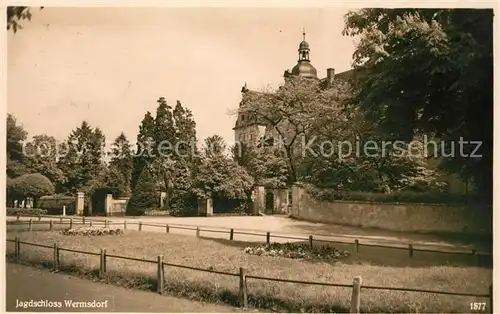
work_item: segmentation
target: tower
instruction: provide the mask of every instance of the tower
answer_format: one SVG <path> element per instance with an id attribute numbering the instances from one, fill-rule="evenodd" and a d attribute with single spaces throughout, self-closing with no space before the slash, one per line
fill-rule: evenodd
<path id="1" fill-rule="evenodd" d="M 299 46 L 298 50 L 299 56 L 297 63 L 292 69 L 291 73 L 288 74 L 304 77 L 317 79 L 317 71 L 315 67 L 310 63 L 310 50 L 308 42 L 306 42 L 305 38 L 306 34 L 304 29 L 303 31 L 303 39 Z"/>

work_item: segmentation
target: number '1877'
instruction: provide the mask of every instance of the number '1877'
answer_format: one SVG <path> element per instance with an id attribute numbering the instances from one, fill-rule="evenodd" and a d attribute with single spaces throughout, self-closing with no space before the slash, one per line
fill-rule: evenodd
<path id="1" fill-rule="evenodd" d="M 484 311 L 486 308 L 486 302 L 471 302 L 470 305 L 470 309 L 474 311 Z"/>

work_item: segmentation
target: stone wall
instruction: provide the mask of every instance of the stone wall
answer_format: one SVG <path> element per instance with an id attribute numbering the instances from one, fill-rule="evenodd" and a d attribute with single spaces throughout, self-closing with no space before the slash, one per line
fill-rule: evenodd
<path id="1" fill-rule="evenodd" d="M 126 207 L 130 198 L 126 197 L 123 198 L 113 199 L 112 204 L 111 210 L 109 214 L 107 215 L 112 216 L 125 216 L 126 211 Z"/>
<path id="2" fill-rule="evenodd" d="M 371 203 L 339 201 L 318 201 L 312 198 L 303 187 L 296 186 L 292 187 L 292 217 L 314 222 L 376 228 L 395 231 L 433 233 L 460 233 L 482 235 L 492 234 L 492 225 L 491 208 L 487 208 L 476 205 L 462 206 L 419 204 L 405 204 Z"/>

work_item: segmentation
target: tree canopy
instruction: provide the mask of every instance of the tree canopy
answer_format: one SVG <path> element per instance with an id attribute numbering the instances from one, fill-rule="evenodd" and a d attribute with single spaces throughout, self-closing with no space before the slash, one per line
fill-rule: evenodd
<path id="1" fill-rule="evenodd" d="M 388 138 L 410 141 L 418 134 L 427 133 L 440 140 L 448 150 L 455 148 L 454 156 L 445 158 L 444 169 L 471 176 L 481 193 L 492 196 L 493 100 L 493 9 L 365 9 L 347 14 L 344 34 L 358 37 L 358 42 L 354 55 L 357 89 L 351 103 L 361 105 L 366 112 L 369 119 L 383 130 Z M 461 138 L 465 141 L 476 141 L 482 143 L 475 155 L 482 155 L 477 158 L 471 155 L 476 148 L 475 144 L 465 146 L 463 157 L 457 146 Z"/>

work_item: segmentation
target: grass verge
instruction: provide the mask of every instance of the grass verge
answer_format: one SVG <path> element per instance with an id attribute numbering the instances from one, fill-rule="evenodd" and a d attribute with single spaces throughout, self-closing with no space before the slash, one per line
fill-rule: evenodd
<path id="1" fill-rule="evenodd" d="M 246 255 L 240 247 L 226 245 L 220 242 L 188 236 L 148 232 L 128 231 L 123 236 L 64 236 L 56 232 L 30 232 L 8 231 L 8 239 L 18 236 L 25 241 L 51 245 L 56 242 L 62 248 L 98 253 L 102 247 L 109 254 L 142 258 L 153 260 L 159 255 L 164 255 L 165 262 L 237 273 L 242 266 L 248 275 L 300 280 L 351 284 L 354 276 L 362 276 L 364 285 L 414 288 L 484 294 L 492 281 L 492 269 L 472 267 L 386 267 L 367 264 L 360 262 L 347 264 L 342 262 L 331 263 L 318 261 L 314 262 L 269 256 Z M 315 286 L 248 279 L 249 306 L 283 312 L 348 312 L 351 293 L 349 288 Z M 470 302 L 488 302 L 488 299 L 420 293 L 376 290 L 361 290 L 361 312 L 468 312 Z M 238 277 L 234 277 L 166 266 L 165 271 L 165 293 L 207 302 L 221 302 L 238 306 Z M 107 257 L 106 282 L 137 289 L 156 290 L 156 265 Z M 89 279 L 96 279 L 99 266 L 99 257 L 63 251 L 61 255 L 62 270 Z M 22 263 L 51 268 L 52 250 L 22 244 L 21 251 Z M 7 255 L 12 254 L 14 247 L 12 243 L 7 243 Z"/>

